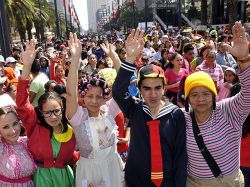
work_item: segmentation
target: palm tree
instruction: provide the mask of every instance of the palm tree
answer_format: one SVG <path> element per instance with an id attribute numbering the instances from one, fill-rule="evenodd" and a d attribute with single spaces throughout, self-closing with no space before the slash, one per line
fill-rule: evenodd
<path id="1" fill-rule="evenodd" d="M 25 36 L 26 30 L 26 28 L 27 24 L 30 28 L 30 23 L 26 23 L 29 22 L 33 19 L 34 11 L 34 3 L 31 1 L 33 0 L 7 0 L 6 3 L 7 17 L 10 24 L 16 26 L 20 36 L 22 42 L 26 40 L 26 34 Z"/>

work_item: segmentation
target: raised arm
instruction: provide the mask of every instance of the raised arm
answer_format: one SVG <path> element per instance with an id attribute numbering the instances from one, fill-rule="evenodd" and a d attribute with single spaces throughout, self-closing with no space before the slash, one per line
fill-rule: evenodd
<path id="1" fill-rule="evenodd" d="M 19 82 L 17 88 L 17 97 L 16 101 L 17 107 L 17 111 L 23 123 L 28 137 L 31 135 L 33 127 L 36 125 L 37 117 L 36 113 L 33 106 L 30 104 L 29 99 L 29 78 L 31 67 L 36 55 L 35 45 L 35 41 L 31 40 L 29 44 L 26 45 L 26 49 L 24 52 L 22 49 L 21 58 L 23 62 L 23 69 L 21 77 L 19 78 Z"/>
<path id="2" fill-rule="evenodd" d="M 77 100 L 78 92 L 78 63 L 81 55 L 82 47 L 80 42 L 77 37 L 76 33 L 72 34 L 73 33 L 70 33 L 69 44 L 69 46 L 72 58 L 71 66 L 70 67 L 67 81 L 66 88 L 67 95 L 66 100 L 66 112 L 68 119 L 71 119 L 73 117 L 77 110 L 78 104 Z"/>
<path id="3" fill-rule="evenodd" d="M 240 22 L 236 22 L 234 26 L 233 27 L 233 45 L 232 47 L 228 45 L 227 46 L 230 52 L 236 57 L 237 57 L 237 62 L 240 70 L 238 73 L 239 78 L 242 86 L 241 89 L 240 93 L 238 94 L 234 97 L 229 98 L 229 101 L 222 101 L 220 106 L 223 111 L 228 122 L 233 126 L 238 129 L 242 129 L 239 127 L 241 127 L 246 118 L 250 112 L 250 76 L 249 78 L 250 70 L 250 59 L 249 55 L 248 46 L 249 42 L 247 40 L 244 27 L 242 26 Z"/>
<path id="4" fill-rule="evenodd" d="M 139 30 L 135 30 L 133 29 L 131 33 L 125 42 L 126 49 L 127 55 L 127 62 L 121 64 L 121 67 L 118 72 L 115 82 L 114 81 L 112 92 L 113 90 L 113 97 L 114 99 L 117 103 L 122 111 L 125 115 L 126 116 L 128 116 L 131 111 L 132 105 L 135 101 L 129 96 L 128 87 L 130 84 L 130 79 L 132 75 L 133 75 L 136 68 L 135 67 L 135 62 L 136 58 L 141 52 L 144 46 L 144 40 L 143 38 L 144 32 Z"/>
<path id="5" fill-rule="evenodd" d="M 105 43 L 100 44 L 100 46 L 107 56 L 109 56 L 112 60 L 114 64 L 114 68 L 118 73 L 118 71 L 120 67 L 121 63 L 120 59 L 118 55 L 115 51 L 114 46 L 107 41 L 105 41 Z"/>
<path id="6" fill-rule="evenodd" d="M 241 71 L 243 71 L 249 67 L 250 66 L 250 62 L 249 49 L 248 47 L 249 43 L 246 37 L 245 29 L 240 22 L 236 22 L 232 29 L 233 37 L 232 48 L 230 45 L 226 44 L 223 45 L 229 50 L 229 51 L 233 56 L 237 57 L 237 63 Z"/>

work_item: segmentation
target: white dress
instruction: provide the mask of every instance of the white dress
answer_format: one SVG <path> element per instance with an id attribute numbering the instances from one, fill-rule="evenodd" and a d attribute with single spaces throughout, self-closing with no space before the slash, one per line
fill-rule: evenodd
<path id="1" fill-rule="evenodd" d="M 77 111 L 70 121 L 72 127 L 73 127 L 81 157 L 77 163 L 76 176 L 76 187 L 84 187 L 92 184 L 96 187 L 122 187 L 124 182 L 123 163 L 117 151 L 117 129 L 116 124 L 112 116 L 111 116 L 106 113 L 103 114 L 99 117 L 89 117 L 87 109 L 79 106 Z"/>

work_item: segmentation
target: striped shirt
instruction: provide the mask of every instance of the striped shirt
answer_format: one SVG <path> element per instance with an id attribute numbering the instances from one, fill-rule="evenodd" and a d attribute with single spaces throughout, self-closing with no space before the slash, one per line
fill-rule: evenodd
<path id="1" fill-rule="evenodd" d="M 218 87 L 219 85 L 219 84 L 223 82 L 224 76 L 223 70 L 221 66 L 219 64 L 215 63 L 213 68 L 208 67 L 206 63 L 206 60 L 204 60 L 200 65 L 196 67 L 196 71 L 203 71 L 209 74 L 213 80 L 216 84 Z"/>
<path id="2" fill-rule="evenodd" d="M 239 165 L 240 143 L 242 126 L 246 118 L 250 112 L 250 80 L 249 76 L 250 72 L 250 67 L 244 71 L 238 74 L 242 84 L 241 92 L 235 96 L 221 101 L 216 104 L 216 108 L 206 122 L 199 124 L 200 131 L 203 137 L 206 146 L 215 160 L 219 166 L 221 170 L 223 175 L 229 175 L 233 173 L 239 169 Z M 193 134 L 192 125 L 192 121 L 189 113 L 185 112 L 185 116 L 187 125 L 186 131 L 187 141 L 188 165 L 188 175 L 199 178 L 204 179 L 209 179 L 214 177 L 209 167 L 201 153 L 198 147 L 195 139 Z"/>

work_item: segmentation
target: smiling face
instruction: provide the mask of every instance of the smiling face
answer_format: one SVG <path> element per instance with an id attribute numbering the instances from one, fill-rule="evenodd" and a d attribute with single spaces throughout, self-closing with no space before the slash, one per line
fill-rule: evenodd
<path id="1" fill-rule="evenodd" d="M 55 73 L 57 77 L 62 78 L 64 77 L 65 72 L 62 66 L 61 65 L 57 65 L 56 70 L 55 68 Z"/>
<path id="2" fill-rule="evenodd" d="M 177 56 L 170 62 L 172 63 L 174 67 L 179 68 L 181 68 L 183 63 L 183 59 L 181 55 L 179 54 L 175 55 Z"/>
<path id="3" fill-rule="evenodd" d="M 145 103 L 149 108 L 152 111 L 156 109 L 160 106 L 161 102 L 161 99 L 163 95 L 164 91 L 163 86 L 163 82 L 162 78 L 144 78 L 146 79 L 142 80 L 140 87 L 140 92 L 143 98 Z"/>
<path id="4" fill-rule="evenodd" d="M 6 114 L 2 114 L 0 117 L 0 134 L 5 141 L 11 144 L 16 144 L 20 134 L 21 130 L 21 123 L 20 118 L 19 120 L 17 116 L 14 112 L 10 112 Z"/>
<path id="5" fill-rule="evenodd" d="M 96 117 L 98 116 L 100 112 L 100 108 L 103 103 L 104 99 L 103 92 L 102 88 L 94 86 L 90 86 L 92 87 L 88 89 L 88 90 L 83 98 L 85 106 L 88 110 L 90 118 L 91 117 Z"/>
<path id="6" fill-rule="evenodd" d="M 58 128 L 58 126 L 60 126 L 62 118 L 62 112 L 63 108 L 59 102 L 57 100 L 53 99 L 48 99 L 43 105 L 41 111 L 42 114 L 46 123 L 51 126 L 54 130 Z"/>

